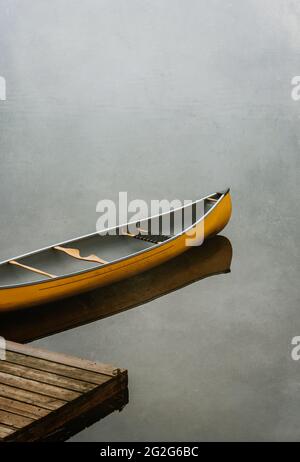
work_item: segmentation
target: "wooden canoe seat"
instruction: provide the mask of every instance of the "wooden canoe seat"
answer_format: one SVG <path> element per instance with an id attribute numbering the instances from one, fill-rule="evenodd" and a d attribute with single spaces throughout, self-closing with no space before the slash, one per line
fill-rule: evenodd
<path id="1" fill-rule="evenodd" d="M 29 266 L 22 264 L 14 260 L 9 261 L 10 264 L 17 266 L 30 271 L 46 276 L 50 278 L 56 278 L 57 276 L 46 272 L 42 270 Z"/>
<path id="2" fill-rule="evenodd" d="M 137 228 L 140 233 L 143 233 L 148 234 L 148 230 L 146 230 L 142 228 L 139 227 Z"/>
<path id="3" fill-rule="evenodd" d="M 134 235 L 134 234 L 123 231 L 122 230 L 122 235 L 132 237 L 136 237 L 136 235 Z"/>
<path id="4" fill-rule="evenodd" d="M 211 197 L 207 198 L 206 200 L 214 201 L 212 202 L 216 202 L 219 200 Z"/>
<path id="5" fill-rule="evenodd" d="M 79 249 L 71 248 L 67 248 L 60 246 L 55 246 L 54 249 L 60 251 L 61 251 L 72 257 L 77 259 L 82 260 L 99 263 L 104 264 L 108 263 L 109 262 L 103 259 L 102 259 L 95 255 L 90 255 L 86 257 L 84 257 L 80 256 L 80 251 Z"/>

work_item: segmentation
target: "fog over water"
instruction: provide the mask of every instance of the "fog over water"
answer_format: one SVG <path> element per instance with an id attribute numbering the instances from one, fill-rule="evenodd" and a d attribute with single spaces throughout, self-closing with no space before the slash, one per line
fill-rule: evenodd
<path id="1" fill-rule="evenodd" d="M 0 102 L 0 193 L 1 213 L 0 260 L 96 230 L 96 203 L 102 199 L 117 199 L 120 191 L 128 191 L 128 199 L 196 199 L 230 185 L 233 203 L 232 219 L 222 234 L 230 239 L 233 250 L 231 273 L 207 278 L 134 309 L 33 343 L 47 349 L 129 368 L 129 403 L 121 413 L 115 413 L 73 437 L 73 441 L 154 440 L 299 440 L 300 412 L 300 365 L 291 359 L 291 339 L 300 333 L 299 296 L 299 190 L 300 102 L 291 98 L 291 79 L 300 73 L 300 3 L 296 0 L 164 0 L 139 1 L 77 0 L 0 0 L 0 75 L 6 79 L 7 99 Z"/>

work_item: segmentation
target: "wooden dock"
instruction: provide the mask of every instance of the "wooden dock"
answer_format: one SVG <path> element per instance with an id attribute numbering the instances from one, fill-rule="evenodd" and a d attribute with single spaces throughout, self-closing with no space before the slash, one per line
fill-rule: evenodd
<path id="1" fill-rule="evenodd" d="M 106 403 L 114 397 L 127 390 L 127 371 L 108 365 L 93 362 L 30 347 L 7 341 L 5 360 L 0 360 L 0 441 L 38 441 L 51 439 L 51 435 L 58 434 L 67 426 L 98 408 L 102 404 Z"/>

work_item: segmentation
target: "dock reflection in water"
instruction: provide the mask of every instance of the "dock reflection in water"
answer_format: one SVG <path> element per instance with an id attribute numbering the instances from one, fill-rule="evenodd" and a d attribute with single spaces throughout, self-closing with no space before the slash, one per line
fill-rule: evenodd
<path id="1" fill-rule="evenodd" d="M 56 302 L 18 311 L 0 314 L 0 335 L 10 340 L 23 343 L 31 341 L 107 317 L 143 304 L 149 301 L 181 288 L 203 278 L 230 271 L 232 256 L 232 247 L 230 242 L 226 237 L 218 236 L 208 240 L 200 247 L 195 247 L 174 259 L 137 276 L 103 288 L 84 294 Z"/>
<path id="2" fill-rule="evenodd" d="M 125 390 L 121 391 L 112 397 L 108 399 L 89 412 L 84 414 L 78 418 L 57 431 L 58 432 L 53 433 L 43 440 L 47 442 L 54 442 L 65 441 L 80 432 L 103 419 L 114 412 L 117 411 L 121 412 L 126 405 L 128 404 L 129 400 L 128 388 Z"/>

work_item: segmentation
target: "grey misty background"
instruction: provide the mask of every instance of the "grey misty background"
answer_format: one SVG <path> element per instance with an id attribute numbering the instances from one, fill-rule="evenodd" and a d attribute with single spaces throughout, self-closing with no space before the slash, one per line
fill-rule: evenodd
<path id="1" fill-rule="evenodd" d="M 129 199 L 194 199 L 231 185 L 233 201 L 233 218 L 223 234 L 230 238 L 234 251 L 232 274 L 208 279 L 130 312 L 38 342 L 41 346 L 129 367 L 131 401 L 122 414 L 111 416 L 77 437 L 81 439 L 252 439 L 297 439 L 299 424 L 299 366 L 290 360 L 290 337 L 300 334 L 299 305 L 299 126 L 300 104 L 291 99 L 291 78 L 300 74 L 300 3 L 296 0 L 169 0 L 163 1 L 105 0 L 0 0 L 0 72 L 7 80 L 7 102 L 0 102 L 0 189 L 1 211 L 0 258 L 5 259 L 46 245 L 93 231 L 97 220 L 96 203 L 105 198 L 116 200 L 120 191 L 128 191 Z M 178 369 L 182 371 L 182 380 L 176 380 Z"/>

